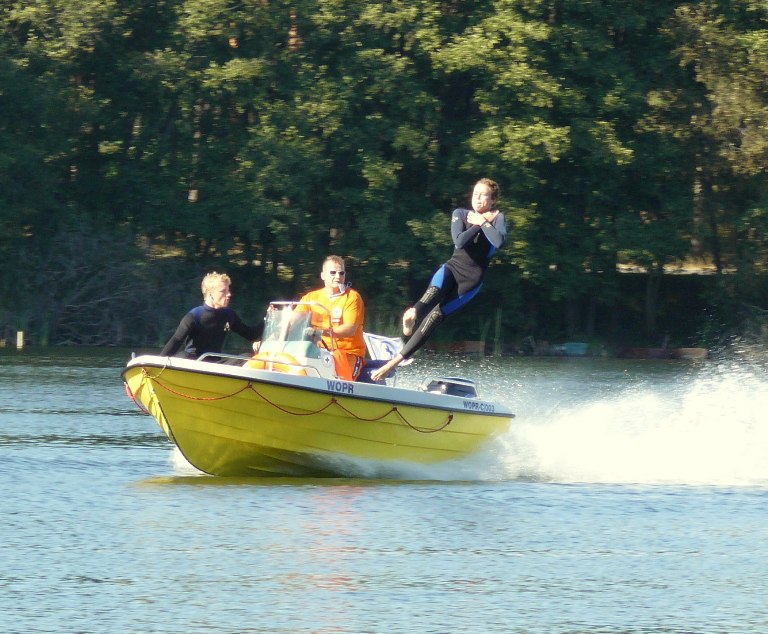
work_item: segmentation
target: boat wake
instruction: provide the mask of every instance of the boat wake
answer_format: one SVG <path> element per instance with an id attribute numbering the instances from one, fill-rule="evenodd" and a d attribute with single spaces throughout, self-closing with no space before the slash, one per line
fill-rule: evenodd
<path id="1" fill-rule="evenodd" d="M 530 416 L 520 416 L 495 451 L 493 470 L 509 478 L 528 478 L 541 481 L 736 486 L 768 486 L 768 387 L 765 372 L 733 367 L 714 366 L 671 387 L 669 383 L 660 386 L 632 388 L 582 402 L 537 412 Z"/>

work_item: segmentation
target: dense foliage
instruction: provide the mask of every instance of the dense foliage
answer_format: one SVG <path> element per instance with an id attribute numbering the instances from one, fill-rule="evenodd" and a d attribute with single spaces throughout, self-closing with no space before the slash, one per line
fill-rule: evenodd
<path id="1" fill-rule="evenodd" d="M 434 267 L 451 253 L 448 217 L 454 207 L 467 204 L 473 181 L 484 175 L 498 180 L 511 235 L 474 307 L 442 328 L 442 334 L 476 340 L 497 326 L 502 338 L 593 336 L 656 341 L 683 322 L 690 337 L 722 332 L 765 303 L 768 260 L 768 8 L 756 0 L 681 2 L 652 0 L 166 0 L 9 0 L 0 7 L 0 325 L 43 343 L 157 345 L 167 337 L 185 310 L 199 301 L 198 281 L 206 270 L 225 270 L 234 278 L 235 306 L 250 321 L 259 317 L 268 299 L 294 297 L 319 283 L 320 262 L 328 252 L 347 257 L 351 279 L 367 300 L 369 329 L 387 331 L 415 298 Z M 687 306 L 669 291 L 669 269 L 693 263 L 715 271 Z M 642 288 L 621 271 L 644 271 Z"/>

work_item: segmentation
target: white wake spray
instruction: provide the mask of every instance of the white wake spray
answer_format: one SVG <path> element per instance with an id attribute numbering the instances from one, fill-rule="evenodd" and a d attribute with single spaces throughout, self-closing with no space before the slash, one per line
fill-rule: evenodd
<path id="1" fill-rule="evenodd" d="M 518 418 L 494 455 L 501 462 L 492 471 L 502 470 L 508 478 L 530 478 L 549 481 L 574 482 L 715 485 L 768 485 L 768 379 L 763 372 L 730 367 L 712 366 L 693 377 L 650 387 L 632 387 L 586 401 L 538 413 L 532 418 Z"/>

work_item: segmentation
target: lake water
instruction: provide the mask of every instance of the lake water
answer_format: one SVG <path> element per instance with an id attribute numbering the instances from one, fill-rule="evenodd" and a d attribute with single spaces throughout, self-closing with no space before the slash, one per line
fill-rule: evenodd
<path id="1" fill-rule="evenodd" d="M 600 359 L 462 359 L 423 355 L 400 373 L 399 386 L 415 385 L 428 375 L 458 375 L 478 380 L 483 396 L 510 404 L 518 415 L 509 434 L 464 464 L 387 479 L 220 479 L 199 475 L 179 458 L 152 419 L 141 414 L 125 394 L 119 375 L 130 351 L 0 350 L 0 632 L 322 633 L 459 632 L 551 633 L 764 633 L 768 631 L 768 384 L 765 364 L 742 361 L 659 362 Z"/>

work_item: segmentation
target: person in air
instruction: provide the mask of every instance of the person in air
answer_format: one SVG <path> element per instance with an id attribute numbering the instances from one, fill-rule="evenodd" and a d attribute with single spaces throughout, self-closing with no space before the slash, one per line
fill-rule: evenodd
<path id="1" fill-rule="evenodd" d="M 421 299 L 405 311 L 402 321 L 403 335 L 409 338 L 400 352 L 384 365 L 371 373 L 371 379 L 376 382 L 385 379 L 395 368 L 421 348 L 443 320 L 468 304 L 479 292 L 490 260 L 506 241 L 506 223 L 504 215 L 495 207 L 500 193 L 498 183 L 488 178 L 481 178 L 474 187 L 471 199 L 472 209 L 456 208 L 451 215 L 451 234 L 455 245 L 451 258 L 437 269 Z"/>

